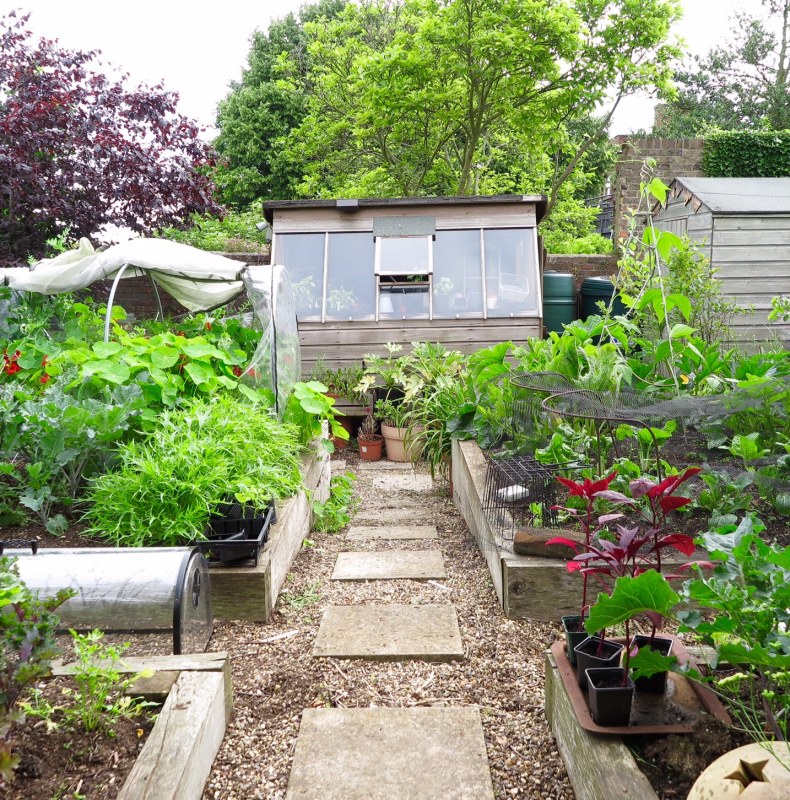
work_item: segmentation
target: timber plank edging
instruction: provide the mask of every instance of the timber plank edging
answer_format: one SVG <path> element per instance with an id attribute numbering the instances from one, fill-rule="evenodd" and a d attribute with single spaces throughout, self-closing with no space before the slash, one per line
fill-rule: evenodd
<path id="1" fill-rule="evenodd" d="M 208 672 L 183 671 L 175 682 L 136 762 L 116 800 L 200 800 L 214 760 L 225 734 L 227 721 L 223 675 L 214 671 Z"/>
<path id="2" fill-rule="evenodd" d="M 230 664 L 227 652 L 199 654 L 124 658 L 116 668 L 120 673 L 139 672 L 149 668 L 155 672 L 153 679 L 175 673 L 177 677 L 172 684 L 166 679 L 164 683 L 170 687 L 161 712 L 118 796 L 118 800 L 200 800 L 214 760 L 221 744 L 232 712 L 233 700 Z M 75 665 L 59 661 L 52 664 L 52 675 L 68 675 L 74 673 Z"/>
<path id="3" fill-rule="evenodd" d="M 564 687 L 556 664 L 550 651 L 546 651 L 544 659 L 545 683 L 545 713 L 567 772 L 577 800 L 610 800 L 621 797 L 631 800 L 659 800 L 657 795 L 620 737 L 596 734 L 585 731 L 579 724 Z"/>
<path id="4" fill-rule="evenodd" d="M 268 540 L 261 553 L 257 566 L 227 566 L 212 563 L 209 570 L 214 619 L 266 622 L 271 618 L 276 602 L 291 566 L 312 526 L 312 501 L 325 502 L 328 497 L 331 472 L 329 455 L 324 449 L 316 449 L 303 459 L 303 473 L 305 488 L 293 497 L 285 501 L 277 511 L 277 521 L 271 528 Z"/>

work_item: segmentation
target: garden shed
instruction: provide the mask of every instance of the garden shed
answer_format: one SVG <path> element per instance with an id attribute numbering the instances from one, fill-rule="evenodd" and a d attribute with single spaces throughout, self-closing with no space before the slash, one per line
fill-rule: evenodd
<path id="1" fill-rule="evenodd" d="M 658 209 L 654 219 L 658 228 L 689 237 L 702 243 L 704 254 L 709 257 L 726 294 L 741 305 L 752 309 L 735 317 L 732 324 L 733 338 L 742 342 L 767 340 L 776 336 L 784 341 L 790 340 L 790 324 L 768 323 L 767 317 L 771 309 L 771 298 L 780 294 L 790 295 L 790 178 L 694 178 L 678 177 L 671 184 L 666 206 Z"/>
<path id="2" fill-rule="evenodd" d="M 332 369 L 360 362 L 366 353 L 383 352 L 386 342 L 432 341 L 467 352 L 505 340 L 519 341 L 542 334 L 541 260 L 537 229 L 546 207 L 545 196 L 508 195 L 485 197 L 307 200 L 265 202 L 264 213 L 273 228 L 272 263 L 285 266 L 291 276 L 296 304 L 303 368 L 307 373 L 319 357 Z"/>

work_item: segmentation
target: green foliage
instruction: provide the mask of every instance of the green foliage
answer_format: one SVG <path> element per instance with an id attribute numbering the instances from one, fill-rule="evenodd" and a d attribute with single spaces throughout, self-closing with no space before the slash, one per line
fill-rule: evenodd
<path id="1" fill-rule="evenodd" d="M 304 446 L 316 439 L 330 453 L 334 451 L 334 445 L 324 432 L 326 426 L 331 437 L 347 441 L 349 437 L 348 431 L 336 420 L 334 410 L 335 400 L 326 395 L 327 387 L 318 381 L 295 382 L 283 416 L 284 422 L 290 424 L 297 432 L 299 442 Z"/>
<path id="2" fill-rule="evenodd" d="M 613 252 L 612 241 L 594 232 L 595 222 L 600 211 L 598 207 L 586 205 L 583 201 L 566 195 L 562 200 L 558 201 L 549 219 L 541 223 L 540 232 L 546 249 L 549 253 L 570 254 L 609 254 Z"/>
<path id="3" fill-rule="evenodd" d="M 790 547 L 781 548 L 764 543 L 759 535 L 763 525 L 747 516 L 739 525 L 724 526 L 704 534 L 701 542 L 716 565 L 712 574 L 699 576 L 684 586 L 683 596 L 694 604 L 693 610 L 682 612 L 680 616 L 686 627 L 697 632 L 716 647 L 717 661 L 740 665 L 742 671 L 755 679 L 758 687 L 758 704 L 766 713 L 771 731 L 777 738 L 787 739 L 789 733 L 790 697 L 786 690 L 786 676 L 790 669 L 790 638 L 787 633 L 790 622 Z M 748 709 L 741 705 L 735 707 L 748 714 Z M 728 685 L 719 683 L 719 688 L 725 690 Z M 736 686 L 734 694 L 736 701 L 739 693 Z"/>
<path id="4" fill-rule="evenodd" d="M 376 401 L 374 408 L 374 417 L 383 424 L 390 427 L 403 429 L 408 427 L 411 409 L 408 405 L 404 403 L 383 398 Z"/>
<path id="5" fill-rule="evenodd" d="M 67 723 L 79 722 L 85 731 L 90 732 L 100 728 L 111 732 L 114 723 L 120 718 L 134 717 L 144 713 L 144 709 L 157 704 L 124 695 L 125 690 L 141 677 L 150 677 L 151 671 L 123 676 L 119 669 L 123 655 L 129 646 L 102 645 L 104 634 L 98 629 L 82 635 L 70 629 L 76 658 L 72 676 L 78 687 L 70 705 L 64 709 L 64 718 Z"/>
<path id="6" fill-rule="evenodd" d="M 59 591 L 55 598 L 40 600 L 21 580 L 13 560 L 0 556 L 0 787 L 11 781 L 19 759 L 11 752 L 10 737 L 15 725 L 24 722 L 24 714 L 18 707 L 18 701 L 27 687 L 48 673 L 50 662 L 56 654 L 54 635 L 58 624 L 54 611 L 75 592 L 68 590 Z"/>
<path id="7" fill-rule="evenodd" d="M 213 144 L 224 158 L 217 167 L 213 176 L 222 201 L 236 207 L 244 207 L 264 196 L 270 200 L 294 197 L 294 187 L 301 175 L 302 161 L 291 162 L 280 141 L 303 120 L 311 87 L 307 76 L 311 61 L 305 27 L 306 22 L 335 17 L 345 4 L 345 0 L 321 0 L 301 7 L 298 16 L 291 14 L 271 22 L 266 32 L 258 30 L 253 32 L 247 66 L 238 82 L 233 81 L 229 94 L 219 105 L 217 123 L 220 133 Z M 283 64 L 287 58 L 287 72 Z"/>
<path id="8" fill-rule="evenodd" d="M 565 2 L 550 5 L 502 0 L 474 1 L 407 0 L 394 4 L 382 1 L 361 4 L 349 3 L 334 19 L 305 25 L 310 59 L 306 115 L 285 138 L 286 156 L 305 175 L 298 192 L 308 196 L 390 196 L 522 192 L 552 185 L 552 207 L 559 187 L 579 168 L 584 153 L 600 142 L 609 119 L 605 115 L 592 131 L 570 130 L 570 121 L 588 117 L 608 95 L 623 96 L 643 87 L 666 86 L 669 78 L 668 60 L 678 51 L 665 43 L 677 11 L 675 4 L 659 0 L 643 3 L 635 16 L 625 0 L 609 0 L 603 3 Z M 288 89 L 295 91 L 305 86 L 302 60 L 290 53 L 280 64 L 289 71 Z"/>
<path id="9" fill-rule="evenodd" d="M 237 212 L 230 212 L 222 217 L 194 214 L 190 218 L 191 226 L 183 229 L 166 228 L 159 232 L 159 236 L 203 250 L 225 252 L 255 252 L 262 251 L 267 243 L 265 239 L 265 232 L 257 230 L 256 225 L 262 221 L 262 213 L 250 209 Z"/>
<path id="10" fill-rule="evenodd" d="M 53 360 L 53 370 L 72 364 L 79 366 L 79 377 L 66 387 L 70 390 L 85 382 L 99 389 L 107 385 L 124 385 L 134 382 L 139 384 L 146 403 L 153 408 L 174 407 L 180 397 L 214 393 L 220 389 L 235 390 L 238 385 L 238 378 L 247 359 L 245 352 L 238 348 L 227 350 L 218 348 L 203 336 L 189 338 L 169 332 L 149 336 L 133 336 L 116 325 L 114 331 L 114 339 L 108 342 L 78 343 Z"/>
<path id="11" fill-rule="evenodd" d="M 721 470 L 712 470 L 706 469 L 700 476 L 707 488 L 702 489 L 696 499 L 696 505 L 710 513 L 710 524 L 714 527 L 737 523 L 737 513 L 749 510 L 753 501 L 752 496 L 746 491 L 753 482 L 753 475 L 747 471 L 732 479 L 727 471 Z"/>
<path id="12" fill-rule="evenodd" d="M 344 475 L 334 475 L 330 481 L 330 492 L 328 500 L 324 503 L 313 502 L 312 506 L 313 514 L 313 531 L 335 533 L 346 527 L 350 521 L 352 511 L 357 503 L 354 499 L 353 492 L 353 487 L 356 477 L 353 473 L 347 471 Z"/>
<path id="13" fill-rule="evenodd" d="M 778 130 L 776 131 L 730 131 L 713 133 L 706 136 L 702 162 L 702 167 L 706 174 L 712 177 L 790 177 L 790 130 Z"/>
<path id="14" fill-rule="evenodd" d="M 209 516 L 229 497 L 263 510 L 270 500 L 291 496 L 301 488 L 298 433 L 295 427 L 279 423 L 265 406 L 246 403 L 224 394 L 209 398 L 192 400 L 177 410 L 167 410 L 158 417 L 154 428 L 144 441 L 124 443 L 118 450 L 119 469 L 97 477 L 86 494 L 90 505 L 85 515 L 91 534 L 110 539 L 116 546 L 176 545 L 202 538 Z"/>
<path id="15" fill-rule="evenodd" d="M 617 578 L 612 594 L 600 593 L 596 602 L 590 609 L 588 617 L 585 622 L 585 628 L 591 636 L 598 631 L 608 629 L 648 612 L 664 617 L 669 615 L 679 600 L 679 596 L 670 586 L 665 576 L 654 569 L 649 569 L 634 577 L 624 576 Z"/>
<path id="16" fill-rule="evenodd" d="M 661 122 L 653 129 L 653 135 L 665 138 L 707 136 L 711 130 L 771 129 L 781 131 L 790 128 L 787 75 L 790 67 L 790 51 L 788 47 L 788 14 L 790 7 L 788 0 L 760 0 L 765 12 L 756 16 L 738 10 L 734 16 L 734 23 L 725 45 L 716 47 L 704 56 L 695 57 L 694 65 L 677 71 L 674 79 L 678 90 L 661 116 Z M 749 11 L 758 4 L 749 3 Z"/>
<path id="17" fill-rule="evenodd" d="M 736 434 L 733 438 L 729 446 L 721 448 L 727 450 L 735 457 L 741 459 L 744 468 L 748 468 L 749 462 L 754 461 L 768 454 L 771 450 L 759 447 L 759 441 L 760 435 L 757 431 L 746 435 Z"/>

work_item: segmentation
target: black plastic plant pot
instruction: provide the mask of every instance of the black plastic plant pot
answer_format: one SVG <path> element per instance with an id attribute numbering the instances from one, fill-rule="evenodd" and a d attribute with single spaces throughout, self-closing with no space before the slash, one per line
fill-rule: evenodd
<path id="1" fill-rule="evenodd" d="M 624 645 L 608 640 L 603 640 L 597 636 L 589 636 L 575 648 L 577 674 L 579 685 L 585 691 L 587 687 L 586 670 L 593 668 L 619 667 L 621 654 L 624 649 Z"/>
<path id="2" fill-rule="evenodd" d="M 634 682 L 626 676 L 625 669 L 618 667 L 587 669 L 585 677 L 588 691 L 588 703 L 592 719 L 598 725 L 606 727 L 621 726 L 627 726 L 629 722 L 634 692 Z"/>
<path id="3" fill-rule="evenodd" d="M 580 615 L 570 615 L 561 617 L 561 622 L 565 633 L 566 643 L 566 651 L 569 661 L 572 666 L 576 666 L 576 658 L 575 647 L 583 642 L 589 635 L 582 624 L 580 625 Z"/>
<path id="4" fill-rule="evenodd" d="M 252 559 L 257 566 L 260 552 L 267 540 L 270 527 L 277 520 L 273 500 L 265 511 L 258 511 L 251 507 L 235 503 L 224 504 L 218 509 L 219 514 L 211 518 L 205 532 L 206 539 L 196 543 L 209 562 L 219 562 L 223 564 L 230 564 Z"/>
<path id="5" fill-rule="evenodd" d="M 640 692 L 661 695 L 665 693 L 667 681 L 667 671 L 655 673 L 649 677 L 641 677 L 634 680 L 634 684 L 637 692 Z M 632 640 L 638 649 L 649 645 L 653 649 L 662 655 L 670 656 L 673 644 L 673 640 L 665 637 L 653 637 L 652 642 L 650 636 L 646 635 L 635 635 Z"/>

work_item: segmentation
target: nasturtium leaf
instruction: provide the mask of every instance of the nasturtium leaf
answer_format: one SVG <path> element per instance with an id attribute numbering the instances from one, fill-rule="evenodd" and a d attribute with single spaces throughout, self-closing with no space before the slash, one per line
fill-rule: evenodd
<path id="1" fill-rule="evenodd" d="M 93 352 L 102 359 L 106 359 L 120 352 L 123 348 L 120 343 L 112 341 L 106 342 L 97 342 L 92 345 Z"/>
<path id="2" fill-rule="evenodd" d="M 199 386 L 210 381 L 215 375 L 211 369 L 201 364 L 195 362 L 191 362 L 185 365 L 184 370 L 195 384 Z"/>
<path id="3" fill-rule="evenodd" d="M 94 376 L 111 383 L 122 384 L 129 380 L 131 373 L 129 368 L 126 364 L 107 360 L 99 360 L 85 363 L 82 368 L 82 375 L 84 378 Z"/>
<path id="4" fill-rule="evenodd" d="M 589 633 L 611 627 L 647 611 L 652 611 L 667 617 L 672 608 L 679 600 L 677 593 L 672 589 L 664 576 L 655 570 L 649 570 L 634 578 L 627 576 L 617 578 L 612 595 L 600 594 L 597 601 L 591 608 L 585 626 Z"/>
<path id="5" fill-rule="evenodd" d="M 160 347 L 151 352 L 151 363 L 156 367 L 162 369 L 168 369 L 176 364 L 179 359 L 180 355 L 177 349 L 173 347 Z"/>

